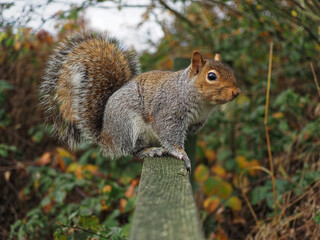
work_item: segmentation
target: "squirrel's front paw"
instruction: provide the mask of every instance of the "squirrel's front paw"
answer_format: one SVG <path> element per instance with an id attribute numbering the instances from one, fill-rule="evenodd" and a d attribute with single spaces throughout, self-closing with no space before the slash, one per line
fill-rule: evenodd
<path id="1" fill-rule="evenodd" d="M 168 155 L 168 151 L 162 147 L 152 147 L 150 148 L 142 149 L 136 154 L 135 155 L 140 158 L 151 157 L 162 157 L 160 156 Z"/>
<path id="2" fill-rule="evenodd" d="M 172 148 L 171 148 L 169 152 L 169 154 L 179 159 L 184 161 L 186 166 L 186 168 L 189 174 L 190 174 L 191 170 L 191 164 L 190 160 L 187 155 L 186 152 L 180 147 L 176 146 Z"/>

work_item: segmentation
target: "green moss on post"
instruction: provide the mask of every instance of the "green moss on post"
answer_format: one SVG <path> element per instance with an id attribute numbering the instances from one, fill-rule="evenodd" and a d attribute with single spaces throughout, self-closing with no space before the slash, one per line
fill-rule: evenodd
<path id="1" fill-rule="evenodd" d="M 193 196 L 192 190 L 188 175 L 183 161 L 170 157 L 165 158 L 148 158 L 144 160 L 136 208 L 134 215 L 130 237 L 129 240 L 158 240 L 162 239 L 171 240 L 200 240 L 204 239 L 199 218 L 198 213 Z"/>

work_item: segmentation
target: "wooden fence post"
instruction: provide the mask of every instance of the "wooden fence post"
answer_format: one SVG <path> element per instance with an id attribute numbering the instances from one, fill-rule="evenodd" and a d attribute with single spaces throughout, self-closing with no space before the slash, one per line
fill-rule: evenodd
<path id="1" fill-rule="evenodd" d="M 158 240 L 162 239 L 171 240 L 204 240 L 198 213 L 193 196 L 190 180 L 183 161 L 170 157 L 163 157 L 159 158 L 147 158 L 144 160 L 136 207 L 133 220 L 129 240 Z"/>

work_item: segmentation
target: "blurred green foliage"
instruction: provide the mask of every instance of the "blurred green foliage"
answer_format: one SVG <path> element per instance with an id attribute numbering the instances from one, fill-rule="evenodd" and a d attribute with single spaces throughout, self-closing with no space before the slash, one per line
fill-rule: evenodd
<path id="1" fill-rule="evenodd" d="M 269 58 L 269 42 L 274 42 L 274 52 L 271 85 L 268 126 L 275 169 L 277 201 L 279 219 L 284 220 L 305 206 L 294 197 L 302 197 L 319 182 L 320 176 L 320 105 L 309 62 L 315 63 L 316 75 L 319 76 L 319 57 L 320 45 L 318 24 L 320 7 L 316 1 L 270 1 L 255 0 L 238 1 L 176 1 L 176 5 L 165 1 L 151 1 L 144 15 L 144 22 L 155 15 L 159 9 L 172 17 L 172 21 L 156 20 L 163 30 L 165 36 L 157 43 L 153 43 L 157 50 L 153 53 L 145 51 L 141 55 L 142 70 L 160 69 L 171 70 L 176 57 L 190 58 L 193 50 L 198 49 L 205 57 L 212 57 L 215 52 L 221 53 L 223 61 L 233 66 L 243 93 L 233 102 L 216 110 L 198 137 L 197 152 L 197 164 L 194 171 L 197 184 L 195 195 L 207 239 L 243 239 L 262 230 L 254 228 L 256 224 L 248 205 L 256 212 L 261 225 L 273 223 L 274 211 L 273 190 L 270 176 L 260 169 L 269 169 L 264 121 L 268 62 Z M 0 129 L 3 134 L 0 144 L 1 167 L 5 167 L 0 182 L 18 185 L 12 207 L 22 211 L 14 218 L 9 218 L 11 239 L 126 239 L 129 233 L 141 168 L 141 163 L 129 158 L 113 161 L 104 158 L 98 148 L 86 144 L 79 146 L 75 152 L 69 152 L 64 145 L 50 141 L 50 127 L 44 127 L 41 113 L 33 108 L 37 103 L 36 88 L 40 81 L 44 63 L 53 46 L 69 32 L 86 27 L 80 11 L 91 6 L 100 6 L 104 1 L 89 1 L 72 5 L 69 10 L 59 12 L 55 15 L 59 32 L 56 38 L 43 31 L 36 33 L 29 29 L 13 30 L 9 22 L 2 21 L 0 61 Z M 302 236 L 306 222 L 318 228 L 320 199 L 314 204 L 315 209 L 309 221 L 300 220 L 295 223 L 300 230 L 294 233 L 298 239 Z M 286 234 L 293 225 L 290 221 L 281 234 Z M 126 6 L 117 2 L 119 9 Z M 11 6 L 0 4 L 2 9 Z M 23 99 L 15 98 L 23 93 Z"/>

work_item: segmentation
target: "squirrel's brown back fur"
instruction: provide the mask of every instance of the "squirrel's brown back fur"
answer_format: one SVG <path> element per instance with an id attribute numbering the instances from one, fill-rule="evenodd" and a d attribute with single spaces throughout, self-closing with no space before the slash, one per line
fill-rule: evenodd
<path id="1" fill-rule="evenodd" d="M 61 138 L 67 138 L 70 145 L 74 145 L 83 137 L 94 142 L 98 141 L 98 137 L 102 128 L 104 108 L 109 97 L 129 80 L 139 73 L 139 68 L 136 56 L 133 52 L 126 49 L 115 39 L 101 35 L 92 33 L 76 33 L 60 44 L 50 58 L 45 72 L 44 81 L 41 86 L 41 101 L 46 107 L 48 115 L 54 117 L 54 122 Z"/>

